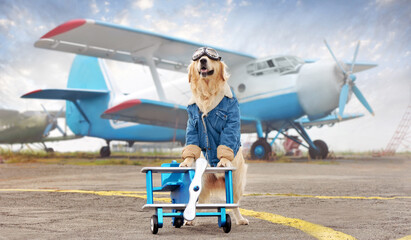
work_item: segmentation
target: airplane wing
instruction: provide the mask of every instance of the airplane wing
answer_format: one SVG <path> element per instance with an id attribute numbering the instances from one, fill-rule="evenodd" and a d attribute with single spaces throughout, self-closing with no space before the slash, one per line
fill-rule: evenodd
<path id="1" fill-rule="evenodd" d="M 35 47 L 61 51 L 127 62 L 136 63 L 144 63 L 146 57 L 153 57 L 156 67 L 186 73 L 186 70 L 191 61 L 192 54 L 197 48 L 208 45 L 189 41 L 154 33 L 148 31 L 135 29 L 129 27 L 92 20 L 86 19 L 77 19 L 66 22 L 47 33 L 43 36 L 35 43 Z M 227 50 L 216 47 L 213 47 L 219 52 L 224 62 L 228 63 L 228 67 L 247 62 L 256 58 L 248 55 Z"/>
<path id="2" fill-rule="evenodd" d="M 0 110 L 0 125 L 7 124 L 15 122 L 19 119 L 19 112 L 15 110 L 1 109 Z"/>
<path id="3" fill-rule="evenodd" d="M 326 117 L 319 119 L 311 121 L 307 118 L 309 117 L 302 117 L 294 121 L 300 123 L 305 127 L 308 128 L 315 126 L 321 127 L 324 125 L 332 125 L 338 122 L 346 121 L 364 116 L 364 114 L 344 114 L 340 120 L 337 115 L 330 115 Z"/>
<path id="4" fill-rule="evenodd" d="M 42 139 L 41 141 L 44 142 L 52 142 L 59 141 L 72 140 L 81 138 L 84 136 L 74 135 L 67 135 L 69 136 L 53 137 L 47 137 Z"/>
<path id="5" fill-rule="evenodd" d="M 147 124 L 180 129 L 186 129 L 186 126 L 188 118 L 186 107 L 181 105 L 162 102 L 158 101 L 143 99 L 134 99 L 132 100 L 128 100 L 106 110 L 101 116 L 101 117 L 105 119 L 109 119 Z"/>
<path id="6" fill-rule="evenodd" d="M 41 90 L 36 90 L 25 94 L 20 97 L 25 98 L 48 99 L 76 101 L 74 100 L 78 99 L 83 99 L 90 98 L 98 96 L 101 96 L 109 93 L 109 91 L 103 90 L 93 90 L 71 89 L 45 89 L 43 90 L 39 89 Z"/>
<path id="7" fill-rule="evenodd" d="M 101 116 L 102 118 L 116 120 L 132 122 L 173 128 L 186 130 L 188 117 L 186 106 L 145 99 L 132 99 L 134 100 L 129 100 L 107 109 Z M 250 119 L 242 117 L 241 120 L 241 133 L 254 133 L 256 130 L 255 123 L 256 119 Z"/>
<path id="8" fill-rule="evenodd" d="M 353 71 L 353 73 L 355 73 L 367 70 L 375 67 L 379 65 L 378 64 L 369 62 L 361 62 L 357 61 L 354 66 Z M 307 63 L 313 63 L 319 60 L 317 59 L 304 59 L 304 62 Z M 350 61 L 345 60 L 343 61 L 347 66 L 351 66 L 352 62 Z"/>

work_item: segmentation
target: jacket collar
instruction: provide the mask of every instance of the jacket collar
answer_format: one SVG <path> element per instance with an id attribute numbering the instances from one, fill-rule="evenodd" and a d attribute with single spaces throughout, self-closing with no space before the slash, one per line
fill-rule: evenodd
<path id="1" fill-rule="evenodd" d="M 188 103 L 188 105 L 197 104 L 197 105 L 203 113 L 203 115 L 205 115 L 217 106 L 225 96 L 229 98 L 233 98 L 233 95 L 231 90 L 230 87 L 227 82 L 225 82 L 223 91 L 219 92 L 214 98 L 212 103 L 208 109 L 201 109 L 201 108 L 197 102 L 195 97 L 193 94 L 192 96 Z"/>

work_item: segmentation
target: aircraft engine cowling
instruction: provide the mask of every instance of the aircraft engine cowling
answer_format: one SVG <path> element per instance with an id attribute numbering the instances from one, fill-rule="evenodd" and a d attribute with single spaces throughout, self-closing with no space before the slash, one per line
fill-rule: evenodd
<path id="1" fill-rule="evenodd" d="M 304 111 L 308 116 L 312 120 L 324 117 L 331 113 L 334 109 L 338 107 L 340 91 L 344 83 L 344 77 L 341 71 L 336 66 L 335 62 L 329 61 L 318 61 L 314 63 L 305 64 L 301 67 L 297 81 L 297 90 L 299 101 Z"/>

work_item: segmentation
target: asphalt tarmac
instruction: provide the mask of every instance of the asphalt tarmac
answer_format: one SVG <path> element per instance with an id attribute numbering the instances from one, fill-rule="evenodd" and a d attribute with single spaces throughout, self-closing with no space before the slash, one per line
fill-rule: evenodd
<path id="1" fill-rule="evenodd" d="M 184 226 L 179 229 L 172 227 L 169 218 L 165 219 L 163 227 L 156 236 L 150 232 L 150 218 L 154 211 L 141 209 L 145 202 L 145 175 L 140 172 L 141 166 L 83 166 L 48 164 L 0 164 L 0 239 L 196 239 L 337 239 L 411 239 L 411 158 L 370 158 L 368 159 L 343 159 L 325 162 L 306 161 L 290 163 L 267 162 L 263 163 L 249 163 L 246 192 L 241 202 L 241 212 L 251 223 L 247 226 L 233 225 L 231 232 L 227 234 L 218 227 L 216 217 L 199 218 L 195 226 Z M 155 198 L 161 202 L 170 195 L 156 194 Z M 159 182 L 159 175 L 155 175 L 155 183 Z"/>

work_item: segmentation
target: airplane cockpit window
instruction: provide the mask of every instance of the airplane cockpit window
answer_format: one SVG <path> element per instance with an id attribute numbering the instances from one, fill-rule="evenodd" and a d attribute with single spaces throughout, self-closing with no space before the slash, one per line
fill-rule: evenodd
<path id="1" fill-rule="evenodd" d="M 292 70 L 294 69 L 294 65 L 289 61 L 288 60 L 286 57 L 280 57 L 275 59 L 276 62 L 279 67 L 279 69 L 280 73 L 281 73 Z"/>
<path id="2" fill-rule="evenodd" d="M 258 62 L 257 65 L 257 70 L 261 70 L 269 68 L 268 67 L 268 65 L 266 61 L 262 61 L 264 62 Z"/>
<path id="3" fill-rule="evenodd" d="M 254 63 L 252 64 L 247 65 L 247 72 L 248 74 L 252 74 L 255 70 L 255 64 Z"/>
<path id="4" fill-rule="evenodd" d="M 254 76 L 260 76 L 264 74 L 276 73 L 280 73 L 281 75 L 286 74 L 298 72 L 300 66 L 305 62 L 303 60 L 297 57 L 291 56 L 282 56 L 277 58 L 266 59 L 262 61 L 255 62 L 247 65 L 247 73 Z"/>
<path id="5" fill-rule="evenodd" d="M 273 64 L 273 59 L 272 61 L 271 59 L 267 61 L 268 66 L 271 68 L 275 67 L 274 62 Z"/>

